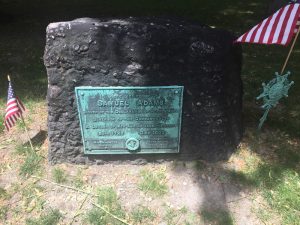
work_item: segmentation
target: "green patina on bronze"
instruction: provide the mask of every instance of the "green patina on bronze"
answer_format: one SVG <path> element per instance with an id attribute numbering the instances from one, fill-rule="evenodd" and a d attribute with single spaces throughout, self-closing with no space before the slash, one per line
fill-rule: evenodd
<path id="1" fill-rule="evenodd" d="M 266 111 L 264 113 L 260 120 L 260 122 L 258 127 L 259 131 L 262 127 L 267 118 L 269 112 L 271 108 L 275 107 L 283 97 L 288 97 L 288 92 L 290 88 L 294 83 L 294 81 L 289 81 L 288 78 L 291 73 L 289 72 L 288 72 L 284 75 L 279 75 L 278 71 L 275 74 L 275 78 L 270 81 L 266 84 L 262 83 L 263 88 L 263 92 L 256 98 L 257 100 L 262 99 L 263 99 L 263 105 L 260 107 Z"/>
<path id="2" fill-rule="evenodd" d="M 167 153 L 179 153 L 182 108 L 183 90 L 183 86 L 160 86 L 158 87 L 76 87 L 75 89 L 84 149 L 85 154 L 126 154 Z"/>

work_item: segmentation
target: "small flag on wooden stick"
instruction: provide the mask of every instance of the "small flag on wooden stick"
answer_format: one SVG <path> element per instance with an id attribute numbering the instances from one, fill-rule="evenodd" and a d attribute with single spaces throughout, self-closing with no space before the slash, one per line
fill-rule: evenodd
<path id="1" fill-rule="evenodd" d="M 8 80 L 9 84 L 8 89 L 8 95 L 6 111 L 5 120 L 5 126 L 8 131 L 12 126 L 14 126 L 18 118 L 22 117 L 22 113 L 25 111 L 25 107 L 15 94 L 13 89 L 12 84 L 10 80 L 10 78 L 8 75 Z"/>
<path id="2" fill-rule="evenodd" d="M 25 110 L 25 108 L 23 104 L 15 94 L 14 92 L 10 78 L 9 74 L 8 77 L 7 75 L 9 85 L 8 88 L 8 95 L 6 111 L 5 120 L 5 126 L 8 131 L 9 131 L 10 128 L 15 125 L 16 122 L 20 117 L 24 125 L 25 131 L 28 137 L 28 140 L 30 144 L 32 150 L 34 151 L 34 150 L 28 131 L 23 117 L 23 113 Z"/>
<path id="3" fill-rule="evenodd" d="M 298 31 L 300 23 L 300 6 L 299 1 L 292 1 L 296 3 L 288 4 L 287 6 L 283 7 L 271 16 L 266 19 L 257 25 L 237 39 L 236 42 L 248 43 L 261 44 L 271 44 L 288 45 Z"/>

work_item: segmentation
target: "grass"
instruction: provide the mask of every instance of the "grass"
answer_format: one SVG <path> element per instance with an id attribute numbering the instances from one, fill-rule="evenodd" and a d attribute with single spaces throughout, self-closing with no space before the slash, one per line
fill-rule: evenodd
<path id="1" fill-rule="evenodd" d="M 54 225 L 58 224 L 60 220 L 62 217 L 62 215 L 58 209 L 50 209 L 50 210 L 43 213 L 39 218 L 31 219 L 27 219 L 26 221 L 26 225 Z"/>
<path id="2" fill-rule="evenodd" d="M 203 219 L 205 224 L 218 225 L 234 225 L 234 221 L 230 214 L 227 211 L 223 210 L 213 210 L 215 211 L 207 210 L 202 210 L 201 213 L 201 215 Z"/>
<path id="3" fill-rule="evenodd" d="M 220 2 L 203 0 L 186 0 L 147 1 L 133 0 L 129 1 L 113 0 L 108 2 L 91 0 L 84 1 L 74 0 L 67 0 L 63 2 L 56 0 L 43 2 L 43 6 L 35 4 L 33 0 L 23 1 L 19 0 L 15 1 L 6 1 L 0 9 L 16 16 L 23 13 L 29 15 L 19 18 L 14 22 L 6 24 L 1 23 L 0 52 L 0 134 L 4 130 L 3 122 L 7 90 L 6 74 L 11 73 L 15 90 L 27 108 L 31 111 L 36 108 L 40 103 L 45 101 L 47 86 L 46 72 L 41 58 L 44 50 L 44 29 L 48 22 L 66 20 L 84 15 L 94 17 L 99 15 L 113 17 L 138 15 L 162 15 L 181 16 L 220 28 L 224 28 L 240 34 L 248 30 L 266 16 L 268 1 L 249 1 L 225 0 Z M 297 60 L 300 56 L 300 45 L 299 40 L 287 68 L 292 71 L 291 79 L 295 81 L 288 98 L 281 101 L 278 107 L 272 110 L 260 135 L 266 137 L 261 139 L 256 136 L 251 139 L 247 138 L 243 141 L 250 145 L 249 154 L 242 156 L 245 162 L 245 167 L 237 171 L 229 171 L 231 181 L 240 183 L 247 187 L 252 187 L 259 190 L 271 211 L 281 218 L 283 224 L 298 224 L 299 210 L 299 144 L 294 146 L 288 142 L 295 142 L 293 138 L 297 138 L 299 143 L 300 131 L 300 108 L 298 97 L 300 93 L 299 85 L 300 81 L 300 65 Z M 244 88 L 244 114 L 246 129 L 255 134 L 252 128 L 256 127 L 262 112 L 259 108 L 261 102 L 254 99 L 262 91 L 261 83 L 272 79 L 275 71 L 279 71 L 288 52 L 288 48 L 277 46 L 271 46 L 249 45 L 245 44 L 243 50 L 244 63 L 242 73 Z M 141 180 L 139 187 L 142 191 L 157 196 L 161 196 L 166 193 L 165 176 L 163 172 L 144 171 L 140 174 Z M 20 147 L 15 151 L 22 156 L 26 157 L 20 168 L 20 176 L 27 176 L 41 170 L 42 157 L 25 147 Z M 116 221 L 94 208 L 90 218 L 96 224 L 104 218 L 113 223 Z M 216 212 L 224 220 L 216 218 L 209 212 L 203 212 L 207 221 L 231 221 L 226 213 Z M 85 185 L 80 172 L 72 182 L 75 186 L 81 188 Z M 0 207 L 0 217 L 4 219 L 8 209 L 4 207 Z M 206 167 L 200 163 L 196 167 L 201 170 Z M 258 149 L 266 148 L 266 153 L 262 154 Z M 172 210 L 167 217 L 172 221 Z M 186 224 L 197 224 L 197 222 L 186 221 Z M 262 220 L 268 221 L 269 217 L 265 216 Z M 68 7 L 68 15 L 64 12 Z M 224 181 L 228 182 L 225 176 Z"/>
<path id="4" fill-rule="evenodd" d="M 5 189 L 1 187 L 0 188 L 0 199 L 5 199 L 9 197 L 9 195 Z"/>
<path id="5" fill-rule="evenodd" d="M 4 123 L 4 115 L 5 117 L 4 113 L 0 113 L 0 134 L 4 132 L 5 128 Z"/>
<path id="6" fill-rule="evenodd" d="M 7 206 L 0 206 L 0 221 L 4 221 L 2 222 L 6 221 L 7 213 L 9 211 L 9 207 Z"/>
<path id="7" fill-rule="evenodd" d="M 168 225 L 174 225 L 181 224 L 188 225 L 201 224 L 201 222 L 198 215 L 195 213 L 189 211 L 188 208 L 184 207 L 179 208 L 181 209 L 177 209 L 167 206 L 165 206 L 165 212 L 163 218 L 164 222 Z"/>
<path id="8" fill-rule="evenodd" d="M 126 214 L 118 200 L 117 194 L 116 194 L 115 190 L 111 187 L 106 187 L 104 188 L 100 188 L 97 192 L 98 196 L 97 201 L 98 204 L 114 215 L 122 219 L 125 219 Z M 110 224 L 119 225 L 124 224 L 114 218 L 113 217 L 102 210 L 96 207 L 93 207 L 87 214 L 86 220 L 89 224 L 96 225 Z"/>
<path id="9" fill-rule="evenodd" d="M 140 174 L 141 180 L 138 186 L 140 190 L 146 193 L 148 193 L 155 196 L 162 196 L 167 193 L 168 189 L 167 185 L 166 184 L 166 177 L 165 172 L 161 171 L 152 171 L 145 169 L 140 172 Z"/>
<path id="10" fill-rule="evenodd" d="M 201 224 L 198 214 L 191 212 L 187 212 L 187 213 L 183 222 L 184 225 L 188 225 Z"/>
<path id="11" fill-rule="evenodd" d="M 247 134 L 246 139 L 252 152 L 248 150 L 243 149 L 238 153 L 245 162 L 245 166 L 238 171 L 230 171 L 231 175 L 232 181 L 239 183 L 247 187 L 257 188 L 261 193 L 271 212 L 270 213 L 276 214 L 281 220 L 283 224 L 300 224 L 299 218 L 300 206 L 300 178 L 299 174 L 300 170 L 300 156 L 298 143 L 287 135 L 279 132 L 271 132 L 262 136 Z M 267 223 L 270 218 L 261 215 L 261 209 L 259 212 L 259 217 Z M 266 151 L 268 151 L 268 154 L 263 154 L 254 151 L 259 149 Z"/>
<path id="12" fill-rule="evenodd" d="M 286 168 L 278 165 L 262 164 L 251 172 L 247 173 L 240 173 L 239 176 L 235 177 L 235 181 L 241 183 L 246 186 L 253 186 L 257 188 L 261 191 L 262 195 L 269 206 L 277 215 L 281 217 L 283 224 L 300 224 L 299 218 L 300 206 L 300 177 L 298 173 L 291 169 Z"/>
<path id="13" fill-rule="evenodd" d="M 170 207 L 167 207 L 166 210 L 165 215 L 163 217 L 164 221 L 168 224 L 166 225 L 174 225 L 176 223 L 176 219 L 178 215 L 176 210 Z"/>
<path id="14" fill-rule="evenodd" d="M 53 180 L 57 183 L 63 183 L 67 182 L 68 178 L 67 180 L 67 175 L 65 171 L 63 169 L 59 168 L 54 168 L 52 171 L 52 176 Z"/>
<path id="15" fill-rule="evenodd" d="M 270 221 L 273 221 L 279 218 L 277 217 L 270 208 L 263 208 L 261 207 L 257 209 L 253 209 L 253 211 L 256 215 L 259 220 L 262 221 L 263 221 L 264 224 L 273 224 L 268 222 Z M 282 222 L 279 220 L 277 220 L 277 223 L 280 224 L 279 222 Z"/>
<path id="16" fill-rule="evenodd" d="M 85 182 L 83 180 L 83 171 L 82 169 L 78 169 L 75 177 L 73 178 L 72 183 L 76 188 L 82 188 L 85 184 Z"/>
<path id="17" fill-rule="evenodd" d="M 25 211 L 28 213 L 33 212 L 31 211 L 36 210 L 38 211 L 43 209 L 46 202 L 45 201 L 43 197 L 43 193 L 44 189 L 42 186 L 32 183 L 29 184 L 29 185 L 22 189 L 20 191 L 23 198 L 24 208 L 25 206 Z"/>
<path id="18" fill-rule="evenodd" d="M 269 204 L 275 211 L 281 215 L 283 224 L 300 224 L 300 194 L 299 196 L 300 190 L 300 178 L 299 174 L 295 172 L 290 170 L 285 170 L 281 176 L 282 177 L 279 181 L 278 185 L 277 185 L 269 190 L 264 190 L 263 195 Z"/>
<path id="19" fill-rule="evenodd" d="M 135 224 L 151 224 L 152 221 L 157 217 L 156 213 L 152 211 L 147 207 L 140 205 L 133 209 L 133 211 L 131 213 L 131 217 Z"/>
<path id="20" fill-rule="evenodd" d="M 32 151 L 31 147 L 28 145 L 17 145 L 15 149 L 15 153 L 18 155 L 25 156 L 31 153 Z"/>
<path id="21" fill-rule="evenodd" d="M 20 131 L 25 132 L 25 126 L 28 126 L 29 123 L 30 125 L 33 121 L 30 114 L 29 113 L 26 117 L 25 119 L 24 117 L 25 123 L 21 120 L 23 119 L 18 119 L 16 123 L 16 128 Z M 26 109 L 26 110 L 33 111 L 29 109 L 28 108 L 28 104 L 27 102 Z"/>
<path id="22" fill-rule="evenodd" d="M 19 171 L 19 175 L 23 177 L 27 177 L 31 175 L 40 173 L 42 170 L 42 162 L 43 158 L 36 152 L 32 150 L 30 150 L 25 159 L 23 164 L 20 167 Z"/>

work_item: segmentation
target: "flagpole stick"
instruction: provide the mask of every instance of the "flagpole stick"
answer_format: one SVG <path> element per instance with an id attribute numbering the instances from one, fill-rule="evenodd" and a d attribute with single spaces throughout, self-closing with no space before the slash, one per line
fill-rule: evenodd
<path id="1" fill-rule="evenodd" d="M 26 134 L 27 134 L 28 139 L 32 150 L 34 151 L 33 145 L 30 138 L 27 128 L 26 124 L 24 120 L 23 114 L 21 113 L 20 112 L 21 116 L 21 119 L 24 125 Z M 7 75 L 7 78 L 9 82 L 11 82 L 10 75 Z"/>
<path id="2" fill-rule="evenodd" d="M 24 125 L 25 131 L 27 135 L 30 145 L 32 150 L 34 151 L 33 145 L 30 138 L 27 128 L 26 124 L 24 120 L 24 118 L 21 112 L 21 119 Z"/>
<path id="3" fill-rule="evenodd" d="M 282 75 L 286 67 L 290 57 L 293 50 L 298 37 L 300 33 L 300 27 L 297 32 L 293 42 L 290 49 L 287 57 L 281 71 L 281 75 Z"/>

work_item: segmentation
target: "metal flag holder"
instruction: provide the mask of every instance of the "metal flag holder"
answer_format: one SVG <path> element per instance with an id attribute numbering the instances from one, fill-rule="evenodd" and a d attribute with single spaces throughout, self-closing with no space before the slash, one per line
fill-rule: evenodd
<path id="1" fill-rule="evenodd" d="M 257 100 L 262 99 L 263 99 L 263 105 L 260 107 L 265 110 L 265 111 L 259 122 L 258 129 L 260 130 L 262 127 L 267 118 L 269 112 L 271 108 L 275 107 L 283 97 L 288 97 L 288 92 L 290 88 L 294 83 L 294 81 L 289 81 L 288 78 L 291 73 L 289 71 L 285 74 L 283 74 L 284 72 L 293 50 L 298 37 L 300 33 L 300 29 L 299 27 L 286 59 L 283 66 L 280 75 L 277 71 L 275 74 L 275 78 L 274 78 L 266 84 L 262 83 L 263 88 L 263 92 L 256 98 Z"/>

